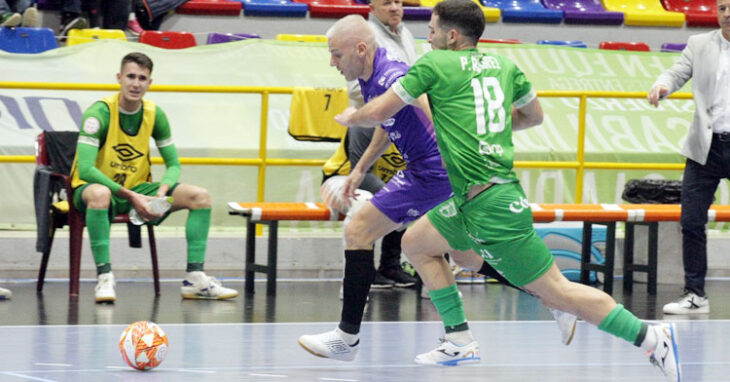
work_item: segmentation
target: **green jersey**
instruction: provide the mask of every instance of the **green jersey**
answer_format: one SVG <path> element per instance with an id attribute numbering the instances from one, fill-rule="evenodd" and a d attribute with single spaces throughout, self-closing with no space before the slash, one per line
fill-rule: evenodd
<path id="1" fill-rule="evenodd" d="M 518 182 L 513 169 L 514 148 L 512 140 L 511 107 L 519 108 L 531 102 L 536 96 L 531 84 L 520 70 L 511 60 L 494 54 L 482 53 L 475 49 L 458 51 L 436 50 L 427 53 L 412 66 L 406 75 L 393 85 L 394 92 L 405 102 L 410 104 L 423 93 L 428 94 L 439 148 L 444 161 L 455 196 L 463 201 L 471 185 Z"/>

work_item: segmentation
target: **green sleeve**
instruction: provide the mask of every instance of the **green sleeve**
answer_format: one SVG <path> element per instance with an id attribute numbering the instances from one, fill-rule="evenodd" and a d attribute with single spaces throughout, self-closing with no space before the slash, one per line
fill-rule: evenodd
<path id="1" fill-rule="evenodd" d="M 410 68 L 408 72 L 395 83 L 392 88 L 403 101 L 409 104 L 421 95 L 428 92 L 437 79 L 436 74 L 433 68 L 434 58 L 435 51 L 431 51 L 423 56 Z"/>
<path id="2" fill-rule="evenodd" d="M 536 94 L 533 90 L 532 85 L 526 77 L 524 73 L 513 63 L 514 71 L 513 69 L 514 98 L 511 103 L 517 108 L 520 108 L 533 100 L 536 96 Z"/>
<path id="3" fill-rule="evenodd" d="M 166 166 L 166 170 L 160 183 L 166 184 L 171 187 L 177 182 L 181 173 L 181 167 L 176 147 L 172 139 L 169 122 L 165 114 L 160 107 L 156 107 L 156 111 L 155 124 L 152 135 L 155 140 L 156 144 Z"/>
<path id="4" fill-rule="evenodd" d="M 109 121 L 109 111 L 107 106 L 102 102 L 97 102 L 86 110 L 83 116 L 81 129 L 77 146 L 77 166 L 80 179 L 90 183 L 94 183 L 101 184 L 107 187 L 115 194 L 122 186 L 116 183 L 94 166 L 100 145 L 105 139 L 107 134 Z"/>

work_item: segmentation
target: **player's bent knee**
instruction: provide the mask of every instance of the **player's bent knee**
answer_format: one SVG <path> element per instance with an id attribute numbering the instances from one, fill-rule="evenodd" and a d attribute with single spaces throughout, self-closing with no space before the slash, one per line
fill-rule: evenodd
<path id="1" fill-rule="evenodd" d="M 377 237 L 371 237 L 374 235 L 371 230 L 368 229 L 369 226 L 366 220 L 356 217 L 344 227 L 345 240 L 347 248 L 352 249 L 366 249 L 371 248 Z"/>
<path id="2" fill-rule="evenodd" d="M 111 199 L 111 191 L 108 187 L 98 184 L 90 184 L 83 192 L 82 198 L 87 206 L 91 208 L 106 208 L 109 206 Z"/>

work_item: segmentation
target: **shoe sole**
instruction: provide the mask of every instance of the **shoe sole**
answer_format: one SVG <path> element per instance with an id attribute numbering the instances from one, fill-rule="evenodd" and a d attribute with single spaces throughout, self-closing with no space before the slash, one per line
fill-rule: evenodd
<path id="1" fill-rule="evenodd" d="M 572 328 L 570 334 L 570 336 L 563 342 L 565 346 L 566 346 L 570 345 L 574 337 L 576 328 L 577 326 L 577 320 L 573 322 Z"/>
<path id="2" fill-rule="evenodd" d="M 675 325 L 670 322 L 669 326 L 673 350 L 674 352 L 675 366 L 677 373 L 677 382 L 681 381 L 681 374 L 679 358 L 678 349 L 678 339 L 676 334 Z"/>
<path id="3" fill-rule="evenodd" d="M 95 302 L 98 303 L 111 303 L 115 302 L 116 298 L 114 297 L 103 297 L 99 298 L 95 298 Z"/>
<path id="4" fill-rule="evenodd" d="M 329 357 L 318 353 L 314 351 L 305 345 L 301 340 L 302 339 L 298 339 L 298 344 L 305 350 L 309 353 L 317 357 L 328 359 L 332 359 L 335 360 L 348 362 L 354 360 L 354 356 L 352 359 L 344 359 L 332 357 Z"/>
<path id="5" fill-rule="evenodd" d="M 213 300 L 218 300 L 234 298 L 238 296 L 238 294 L 233 294 L 217 296 L 202 296 L 195 294 L 187 294 L 183 293 L 181 298 L 188 299 L 192 299 Z"/>
<path id="6" fill-rule="evenodd" d="M 464 364 L 481 363 L 481 357 L 473 357 L 469 358 L 432 363 L 430 362 L 420 362 L 416 359 L 414 362 L 421 365 L 438 366 L 446 366 L 451 367 L 458 366 Z"/>
<path id="7" fill-rule="evenodd" d="M 385 285 L 381 284 L 372 284 L 371 287 L 371 289 L 391 289 L 395 286 L 392 284 Z"/>
<path id="8" fill-rule="evenodd" d="M 395 286 L 397 288 L 409 288 L 415 286 L 416 283 L 414 282 L 410 282 L 406 283 L 396 283 Z"/>

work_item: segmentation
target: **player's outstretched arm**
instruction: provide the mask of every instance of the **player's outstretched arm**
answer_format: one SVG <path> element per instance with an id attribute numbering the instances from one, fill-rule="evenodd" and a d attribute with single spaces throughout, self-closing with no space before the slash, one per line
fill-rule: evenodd
<path id="1" fill-rule="evenodd" d="M 543 118 L 543 112 L 539 100 L 535 97 L 532 101 L 519 108 L 512 107 L 512 129 L 513 131 L 525 129 L 542 124 Z"/>
<path id="2" fill-rule="evenodd" d="M 360 109 L 348 108 L 334 118 L 337 122 L 345 126 L 375 126 L 379 125 L 407 105 L 398 97 L 393 89 L 389 88 L 386 92 L 369 102 Z"/>

